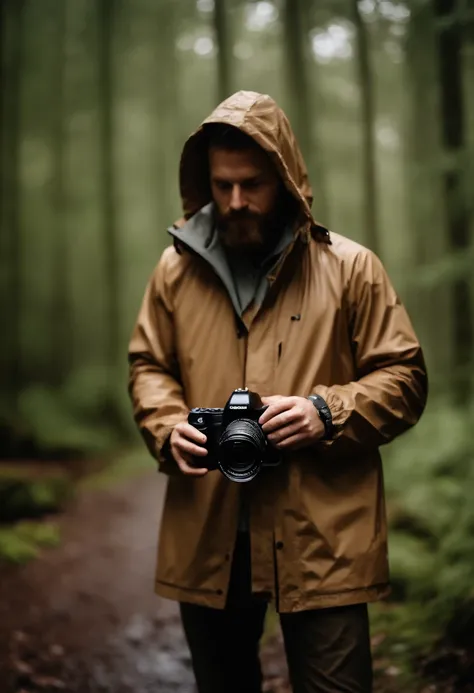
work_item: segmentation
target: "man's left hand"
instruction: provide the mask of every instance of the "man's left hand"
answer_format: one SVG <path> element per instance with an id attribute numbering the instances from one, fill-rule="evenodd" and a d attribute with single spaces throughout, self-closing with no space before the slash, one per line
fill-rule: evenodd
<path id="1" fill-rule="evenodd" d="M 276 394 L 275 396 L 262 397 L 263 403 L 269 406 L 258 421 L 271 444 L 278 449 L 285 450 L 296 450 L 310 445 L 321 439 L 325 432 L 324 426 L 312 402 L 304 397 L 294 396 L 285 397 Z"/>

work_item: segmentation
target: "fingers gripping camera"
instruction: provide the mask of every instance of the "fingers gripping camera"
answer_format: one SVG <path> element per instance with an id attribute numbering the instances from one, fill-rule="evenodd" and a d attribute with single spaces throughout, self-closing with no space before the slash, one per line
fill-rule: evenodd
<path id="1" fill-rule="evenodd" d="M 274 466 L 280 463 L 279 453 L 272 447 L 258 422 L 258 420 L 267 407 L 264 406 L 259 395 L 246 389 L 234 389 L 224 408 L 193 408 L 188 415 L 188 423 L 207 436 L 206 447 L 208 451 L 206 458 L 200 458 L 199 465 L 210 470 L 219 469 L 229 479 L 236 482 L 250 482 L 260 471 L 263 466 Z"/>

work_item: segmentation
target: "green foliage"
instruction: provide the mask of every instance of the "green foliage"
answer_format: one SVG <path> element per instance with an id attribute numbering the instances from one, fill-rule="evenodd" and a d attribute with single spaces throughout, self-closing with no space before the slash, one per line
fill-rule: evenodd
<path id="1" fill-rule="evenodd" d="M 376 657 L 385 658 L 404 675 L 406 684 L 408 686 L 411 678 L 413 662 L 421 654 L 430 650 L 439 636 L 439 631 L 433 627 L 432 614 L 429 603 L 423 602 L 410 602 L 402 604 L 391 604 L 377 603 L 369 606 L 372 633 L 379 642 L 376 649 Z M 408 690 L 407 686 L 399 689 Z"/>
<path id="2" fill-rule="evenodd" d="M 434 557 L 427 543 L 420 538 L 405 532 L 395 531 L 390 531 L 390 550 L 391 578 L 393 589 L 403 597 L 411 593 L 413 586 L 418 584 L 420 580 L 424 581 L 430 579 L 435 562 Z"/>
<path id="3" fill-rule="evenodd" d="M 474 616 L 474 507 L 471 490 L 474 486 L 474 441 L 472 435 L 472 423 L 474 417 L 472 409 L 454 409 L 434 400 L 419 425 L 389 449 L 385 455 L 385 465 L 390 527 L 389 540 L 389 552 L 395 600 L 407 601 L 404 608 L 387 611 L 396 637 L 408 643 L 412 649 L 424 648 L 448 629 L 451 633 L 457 630 L 454 615 L 461 612 Z"/>
<path id="4" fill-rule="evenodd" d="M 99 379 L 96 383 L 91 374 L 88 378 L 77 378 L 69 380 L 64 389 L 54 389 L 41 385 L 32 385 L 22 392 L 19 399 L 20 416 L 26 422 L 39 449 L 63 450 L 73 454 L 84 456 L 102 453 L 117 445 L 123 433 L 116 422 L 112 420 L 114 414 L 105 397 Z"/>
<path id="5" fill-rule="evenodd" d="M 9 527 L 4 527 L 0 528 L 0 560 L 16 563 L 23 563 L 39 555 L 41 548 L 54 547 L 58 545 L 60 540 L 60 535 L 58 527 L 54 524 L 49 522 L 38 523 L 25 521 Z"/>
<path id="6" fill-rule="evenodd" d="M 73 410 L 76 415 L 83 418 L 88 416 L 95 417 L 103 416 L 103 403 L 107 401 L 109 381 L 110 377 L 108 372 L 105 368 L 95 367 L 77 369 L 73 372 L 67 380 L 61 390 L 61 394 L 67 407 Z"/>
<path id="7" fill-rule="evenodd" d="M 95 473 L 85 476 L 80 482 L 80 489 L 92 489 L 109 488 L 111 485 L 146 471 L 156 467 L 156 463 L 142 445 L 140 448 L 131 450 L 124 452 L 114 459 L 114 461 Z"/>
<path id="8" fill-rule="evenodd" d="M 41 475 L 33 474 L 29 471 L 22 471 L 21 467 L 12 466 L 8 468 L 2 467 L 0 471 L 0 521 L 13 520 L 22 517 L 30 517 L 60 510 L 71 498 L 73 494 L 73 483 L 71 477 L 64 472 L 59 471 L 54 473 Z"/>

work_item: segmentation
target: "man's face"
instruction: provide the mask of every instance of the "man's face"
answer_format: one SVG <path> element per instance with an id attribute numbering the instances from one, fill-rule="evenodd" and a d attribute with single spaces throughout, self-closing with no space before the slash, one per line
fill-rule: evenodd
<path id="1" fill-rule="evenodd" d="M 211 189 L 217 212 L 218 225 L 224 245 L 237 250 L 252 251 L 259 251 L 271 242 L 270 235 L 278 232 L 274 224 L 277 207 L 277 200 L 282 188 L 281 181 L 272 163 L 263 150 L 252 148 L 237 151 L 211 147 L 209 154 Z"/>

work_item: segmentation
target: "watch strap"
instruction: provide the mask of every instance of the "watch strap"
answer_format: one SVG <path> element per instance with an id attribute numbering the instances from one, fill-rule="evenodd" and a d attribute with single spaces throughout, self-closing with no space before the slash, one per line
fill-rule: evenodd
<path id="1" fill-rule="evenodd" d="M 329 407 L 322 396 L 313 394 L 308 396 L 308 398 L 313 404 L 317 411 L 320 418 L 323 424 L 325 432 L 321 440 L 331 440 L 333 436 L 334 432 L 334 427 L 332 419 L 332 415 Z"/>

